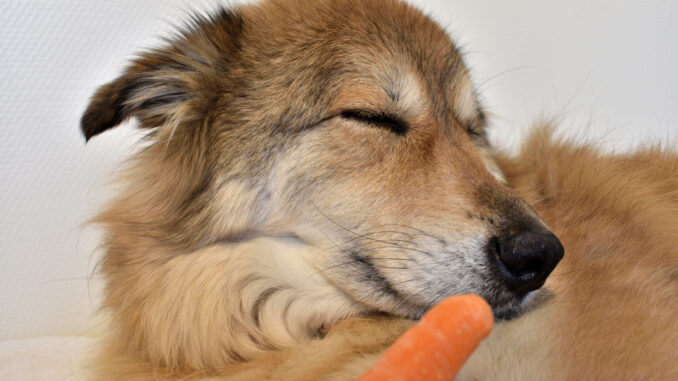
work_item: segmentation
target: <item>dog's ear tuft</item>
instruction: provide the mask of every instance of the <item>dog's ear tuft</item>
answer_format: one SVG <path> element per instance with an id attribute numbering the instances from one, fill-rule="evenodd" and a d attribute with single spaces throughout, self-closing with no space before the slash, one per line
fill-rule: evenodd
<path id="1" fill-rule="evenodd" d="M 98 89 L 81 119 L 81 128 L 84 135 L 87 140 L 98 134 L 116 126 L 132 116 L 139 119 L 141 127 L 148 128 L 161 126 L 182 103 L 193 97 L 198 90 L 195 85 L 197 76 L 201 73 L 200 63 L 196 64 L 187 60 L 174 48 L 146 53 L 136 60 L 120 77 Z"/>
<path id="2" fill-rule="evenodd" d="M 203 92 L 212 89 L 215 81 L 213 67 L 215 63 L 228 62 L 228 56 L 234 56 L 238 47 L 238 39 L 243 26 L 240 14 L 224 9 L 214 14 L 206 16 L 193 16 L 184 28 L 180 28 L 174 38 L 168 39 L 166 47 L 146 52 L 134 61 L 120 77 L 99 88 L 91 100 L 81 119 L 81 130 L 87 140 L 115 126 L 132 117 L 137 118 L 143 128 L 159 127 L 178 113 L 182 105 Z"/>
<path id="3" fill-rule="evenodd" d="M 119 124 L 128 117 L 123 111 L 127 90 L 131 85 L 127 79 L 123 76 L 99 88 L 91 100 L 89 105 L 86 110 L 81 119 L 81 129 L 87 141 L 96 135 Z"/>

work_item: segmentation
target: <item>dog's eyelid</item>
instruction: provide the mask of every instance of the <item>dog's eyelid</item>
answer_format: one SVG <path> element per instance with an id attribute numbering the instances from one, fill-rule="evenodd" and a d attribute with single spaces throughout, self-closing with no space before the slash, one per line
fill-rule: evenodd
<path id="1" fill-rule="evenodd" d="M 339 115 L 343 118 L 356 121 L 367 124 L 385 128 L 399 135 L 405 134 L 409 128 L 407 124 L 400 118 L 387 113 L 360 109 L 353 109 L 349 110 L 341 111 Z"/>

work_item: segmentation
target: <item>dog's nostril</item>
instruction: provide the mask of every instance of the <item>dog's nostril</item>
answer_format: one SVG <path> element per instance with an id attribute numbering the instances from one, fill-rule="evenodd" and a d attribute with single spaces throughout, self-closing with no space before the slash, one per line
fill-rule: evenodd
<path id="1" fill-rule="evenodd" d="M 541 272 L 541 270 L 543 266 L 543 262 L 539 260 L 532 258 L 534 259 L 529 259 L 525 265 L 524 269 L 520 272 L 525 273 L 527 273 L 532 274 Z"/>
<path id="2" fill-rule="evenodd" d="M 513 291 L 522 294 L 540 288 L 563 256 L 563 248 L 558 239 L 549 231 L 525 231 L 517 234 L 504 241 L 495 236 L 488 243 L 497 261 L 500 274 L 504 279 L 508 287 Z"/>
<path id="3" fill-rule="evenodd" d="M 493 249 L 494 254 L 500 257 L 501 255 L 502 248 L 499 240 L 498 237 L 492 237 L 489 243 L 492 251 Z"/>

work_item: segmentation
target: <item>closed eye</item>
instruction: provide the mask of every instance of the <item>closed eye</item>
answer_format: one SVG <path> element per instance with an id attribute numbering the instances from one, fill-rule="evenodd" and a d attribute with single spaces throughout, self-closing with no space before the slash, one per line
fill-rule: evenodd
<path id="1" fill-rule="evenodd" d="M 372 126 L 387 129 L 398 135 L 403 135 L 407 132 L 408 128 L 405 122 L 395 117 L 386 114 L 363 110 L 348 110 L 341 113 L 342 118 L 355 121 Z"/>

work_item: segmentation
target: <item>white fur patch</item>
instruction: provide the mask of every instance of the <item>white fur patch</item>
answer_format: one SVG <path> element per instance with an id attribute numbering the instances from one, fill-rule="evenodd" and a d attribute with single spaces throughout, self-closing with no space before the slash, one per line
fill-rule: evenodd
<path id="1" fill-rule="evenodd" d="M 425 99 L 424 94 L 415 76 L 410 73 L 404 73 L 396 76 L 395 80 L 398 87 L 399 101 L 399 106 L 406 110 L 422 110 L 425 106 Z"/>

